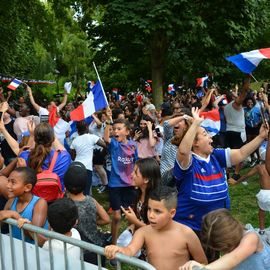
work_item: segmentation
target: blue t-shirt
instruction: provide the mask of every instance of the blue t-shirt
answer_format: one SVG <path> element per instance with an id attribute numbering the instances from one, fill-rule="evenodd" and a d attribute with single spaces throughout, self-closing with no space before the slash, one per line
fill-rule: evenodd
<path id="1" fill-rule="evenodd" d="M 175 177 L 178 190 L 178 202 L 176 214 L 174 218 L 175 220 L 188 226 L 195 230 L 200 231 L 201 227 L 202 217 L 210 211 L 221 208 L 229 208 L 229 202 L 228 187 L 225 176 L 225 168 L 230 166 L 230 148 L 226 149 L 214 149 L 213 153 L 205 159 L 193 153 L 191 159 L 191 163 L 187 169 L 183 170 L 177 160 L 176 160 L 173 173 Z"/>
<path id="2" fill-rule="evenodd" d="M 63 150 L 58 152 L 58 155 L 53 171 L 55 173 L 59 176 L 61 182 L 62 188 L 63 191 L 64 189 L 64 184 L 63 179 L 64 175 L 68 168 L 71 163 L 71 157 L 69 153 L 65 150 Z M 51 150 L 51 151 L 44 161 L 42 166 L 42 170 L 47 170 L 49 167 L 51 161 L 54 154 L 55 150 Z M 23 151 L 20 155 L 19 157 L 23 158 L 27 163 L 28 165 L 28 160 L 30 152 L 31 151 Z"/>
<path id="3" fill-rule="evenodd" d="M 120 142 L 118 142 L 115 138 L 111 138 L 111 141 L 109 145 L 109 151 L 111 155 L 111 171 L 110 178 L 108 183 L 109 187 L 124 187 L 133 186 L 132 182 L 131 175 L 133 171 L 135 163 L 138 158 L 137 148 L 136 143 L 132 140 L 128 140 L 127 144 Z"/>
<path id="4" fill-rule="evenodd" d="M 31 200 L 27 206 L 26 206 L 22 212 L 19 212 L 20 216 L 29 220 L 32 221 L 33 215 L 33 211 L 36 204 L 40 198 L 34 195 L 33 196 Z M 21 229 L 16 226 L 12 226 L 12 235 L 14 238 L 22 240 Z M 18 198 L 17 196 L 12 203 L 10 210 L 12 210 L 17 212 L 17 208 Z M 33 239 L 28 237 L 29 236 L 25 236 L 25 241 L 29 243 L 34 243 L 34 241 Z M 48 229 L 48 221 L 46 221 L 43 227 L 44 229 Z"/>
<path id="5" fill-rule="evenodd" d="M 245 122 L 246 126 L 251 127 L 256 127 L 262 122 L 261 117 L 260 109 L 258 107 L 254 106 L 254 107 L 250 109 L 246 108 L 244 108 L 245 118 Z"/>

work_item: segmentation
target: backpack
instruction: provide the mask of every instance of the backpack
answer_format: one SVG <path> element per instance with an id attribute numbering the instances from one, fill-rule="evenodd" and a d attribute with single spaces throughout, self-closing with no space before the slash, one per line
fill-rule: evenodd
<path id="1" fill-rule="evenodd" d="M 58 151 L 55 151 L 49 167 L 48 170 L 44 170 L 40 173 L 37 174 L 37 182 L 34 187 L 32 191 L 33 194 L 40 197 L 44 199 L 48 202 L 52 202 L 53 201 L 60 198 L 63 198 L 64 194 L 62 190 L 61 184 L 59 176 L 55 173 L 53 171 L 58 155 Z"/>

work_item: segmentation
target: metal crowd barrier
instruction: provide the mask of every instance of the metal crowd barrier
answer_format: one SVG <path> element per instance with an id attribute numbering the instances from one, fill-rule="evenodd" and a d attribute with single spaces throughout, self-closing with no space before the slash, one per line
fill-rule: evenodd
<path id="1" fill-rule="evenodd" d="M 0 258 L 1 262 L 0 267 L 1 270 L 54 270 L 62 269 L 69 270 L 73 269 L 80 270 L 101 270 L 107 268 L 102 268 L 101 262 L 101 258 L 104 254 L 104 248 L 79 240 L 71 238 L 55 232 L 46 230 L 42 228 L 28 224 L 24 224 L 21 230 L 22 234 L 22 240 L 19 240 L 12 237 L 12 225 L 17 226 L 17 221 L 13 219 L 8 219 L 2 222 L 9 224 L 9 235 L 3 234 L 0 233 Z M 117 263 L 117 270 L 120 270 L 123 263 L 136 267 L 136 269 L 155 270 L 153 266 L 146 262 L 133 257 L 129 257 L 119 253 L 116 255 Z M 97 266 L 83 261 L 84 250 L 86 250 L 97 254 L 98 262 Z M 77 260 L 68 256 L 67 251 L 67 244 L 71 244 L 80 248 L 80 260 Z M 37 240 L 37 234 L 41 234 L 48 238 L 49 238 L 49 250 L 38 247 Z M 57 252 L 52 250 L 51 239 L 57 239 L 63 242 L 64 246 L 64 252 Z M 24 229 L 34 233 L 35 244 L 30 244 L 25 242 L 25 238 Z"/>

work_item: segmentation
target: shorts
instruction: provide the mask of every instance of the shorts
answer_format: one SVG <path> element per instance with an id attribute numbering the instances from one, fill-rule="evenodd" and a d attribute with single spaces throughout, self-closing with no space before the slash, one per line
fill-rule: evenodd
<path id="1" fill-rule="evenodd" d="M 122 209 L 119 207 L 122 206 L 125 208 L 126 208 L 129 206 L 133 208 L 134 207 L 137 195 L 137 191 L 136 191 L 135 187 L 131 186 L 132 187 L 109 187 L 109 193 L 110 205 L 111 207 L 114 211 Z"/>
<path id="2" fill-rule="evenodd" d="M 94 149 L 93 154 L 93 165 L 104 165 L 105 163 L 105 158 L 106 154 L 105 151 L 103 151 L 99 149 Z"/>
<path id="3" fill-rule="evenodd" d="M 227 147 L 231 148 L 232 149 L 237 149 L 241 148 L 244 144 L 241 136 L 241 132 L 230 131 L 226 131 L 226 143 Z"/>
<path id="4" fill-rule="evenodd" d="M 256 196 L 258 201 L 259 208 L 265 211 L 270 211 L 270 190 L 264 190 L 262 188 Z"/>

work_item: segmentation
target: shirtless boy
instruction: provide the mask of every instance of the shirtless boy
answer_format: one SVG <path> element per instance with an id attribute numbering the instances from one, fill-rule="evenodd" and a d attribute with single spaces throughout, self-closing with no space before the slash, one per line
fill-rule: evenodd
<path id="1" fill-rule="evenodd" d="M 105 249 L 105 256 L 110 259 L 114 259 L 117 252 L 124 254 L 128 256 L 133 256 L 145 245 L 147 251 L 148 261 L 151 264 L 158 270 L 173 270 L 178 269 L 179 266 L 188 261 L 191 257 L 203 264 L 207 263 L 207 260 L 197 235 L 188 227 L 172 220 L 176 212 L 177 194 L 175 190 L 169 187 L 163 187 L 152 192 L 149 197 L 148 208 L 148 219 L 151 225 L 144 226 L 136 231 L 130 244 L 126 247 L 121 247 L 113 245 L 107 246 Z"/>

